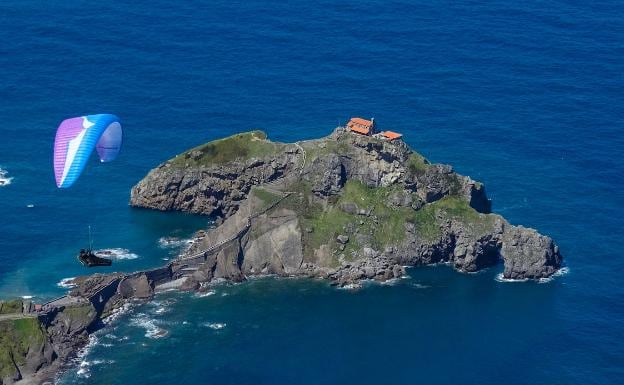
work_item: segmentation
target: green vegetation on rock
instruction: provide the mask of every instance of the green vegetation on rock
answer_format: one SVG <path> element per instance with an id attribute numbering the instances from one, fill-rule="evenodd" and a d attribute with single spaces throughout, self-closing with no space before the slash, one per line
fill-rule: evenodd
<path id="1" fill-rule="evenodd" d="M 479 213 L 468 204 L 465 200 L 455 196 L 447 196 L 439 200 L 426 205 L 422 208 L 414 213 L 411 219 L 415 226 L 418 234 L 425 240 L 432 241 L 441 236 L 440 221 L 453 220 L 460 222 L 466 228 L 480 233 L 491 231 L 494 221 L 494 215 Z"/>
<path id="2" fill-rule="evenodd" d="M 306 260 L 313 260 L 314 252 L 324 245 L 328 245 L 337 262 L 337 255 L 344 254 L 346 260 L 350 260 L 355 256 L 360 255 L 364 247 L 371 247 L 377 250 L 382 250 L 387 246 L 395 246 L 401 243 L 406 237 L 405 223 L 413 223 L 417 236 L 426 242 L 434 242 L 442 236 L 443 221 L 452 220 L 460 222 L 468 228 L 479 232 L 492 230 L 493 216 L 478 213 L 463 199 L 457 196 L 447 196 L 435 202 L 428 204 L 417 210 L 410 207 L 397 206 L 392 203 L 392 196 L 406 193 L 400 185 L 385 187 L 369 187 L 356 180 L 347 180 L 341 194 L 325 202 L 314 197 L 307 183 L 298 182 L 289 188 L 295 192 L 277 206 L 289 208 L 298 214 L 303 231 L 304 253 Z M 336 237 L 346 234 L 349 238 L 342 251 Z M 414 193 L 412 199 L 418 199 Z"/>
<path id="3" fill-rule="evenodd" d="M 260 187 L 256 187 L 252 189 L 252 196 L 257 198 L 266 206 L 270 205 L 274 203 L 283 196 L 282 195 L 267 190 L 267 189 Z"/>
<path id="4" fill-rule="evenodd" d="M 325 140 L 320 143 L 304 142 L 301 143 L 302 147 L 305 149 L 308 163 L 311 162 L 315 159 L 321 156 L 325 156 L 331 154 L 335 154 L 344 155 L 349 153 L 351 149 L 350 145 L 343 141 L 337 140 Z"/>
<path id="5" fill-rule="evenodd" d="M 411 173 L 412 175 L 416 176 L 424 174 L 430 165 L 428 161 L 421 155 L 413 151 L 409 156 L 407 163 L 407 171 Z"/>
<path id="6" fill-rule="evenodd" d="M 303 183 L 299 183 L 289 188 L 298 192 L 280 203 L 279 207 L 286 207 L 296 212 L 300 219 L 301 226 L 304 230 L 304 253 L 308 259 L 312 258 L 314 251 L 318 249 L 323 245 L 329 245 L 331 250 L 338 252 L 339 246 L 336 238 L 340 235 L 349 235 L 349 240 L 341 252 L 348 261 L 355 255 L 361 253 L 363 247 L 372 247 L 380 250 L 385 246 L 399 242 L 405 238 L 405 231 L 404 224 L 414 212 L 412 208 L 394 207 L 389 203 L 390 196 L 400 190 L 398 186 L 371 188 L 366 186 L 359 181 L 349 180 L 344 187 L 342 194 L 325 205 L 313 197 L 310 187 Z M 357 208 L 365 211 L 371 215 L 360 215 L 356 212 L 348 212 L 341 207 L 356 204 Z"/>
<path id="7" fill-rule="evenodd" d="M 262 158 L 277 153 L 285 144 L 276 143 L 269 141 L 265 133 L 261 131 L 252 131 L 245 133 L 237 134 L 232 136 L 210 142 L 194 148 L 183 153 L 170 160 L 169 164 L 182 167 L 197 166 L 205 166 L 223 164 L 236 160 L 241 159 Z"/>
<path id="8" fill-rule="evenodd" d="M 22 309 L 23 303 L 21 299 L 13 299 L 15 300 L 1 301 L 0 302 L 0 314 L 21 313 Z"/>
<path id="9" fill-rule="evenodd" d="M 394 207 L 389 203 L 392 193 L 399 193 L 402 189 L 399 185 L 395 185 L 388 187 L 383 187 L 371 188 L 358 181 L 350 180 L 345 184 L 343 193 L 338 202 L 339 206 L 344 204 L 355 203 L 359 209 L 370 211 L 371 217 L 359 215 L 358 221 L 364 221 L 363 227 L 372 234 L 372 247 L 381 248 L 387 245 L 394 244 L 403 240 L 405 236 L 405 231 L 404 224 L 413 212 L 412 208 Z"/>
<path id="10" fill-rule="evenodd" d="M 25 362 L 25 358 L 29 350 L 34 349 L 38 349 L 45 340 L 45 333 L 40 324 L 38 319 L 34 317 L 27 317 L 23 318 L 10 320 L 4 320 L 0 321 L 0 378 L 11 376 L 15 373 L 15 368 L 14 364 L 21 365 Z"/>

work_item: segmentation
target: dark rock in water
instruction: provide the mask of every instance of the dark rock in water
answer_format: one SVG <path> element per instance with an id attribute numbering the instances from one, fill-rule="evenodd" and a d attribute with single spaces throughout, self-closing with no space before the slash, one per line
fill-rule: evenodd
<path id="1" fill-rule="evenodd" d="M 503 277 L 509 279 L 536 279 L 549 277 L 559 269 L 562 263 L 562 257 L 558 248 L 551 238 L 541 235 L 534 230 L 518 226 L 510 229 L 504 234 L 503 239 L 502 251 L 504 262 L 504 268 Z"/>

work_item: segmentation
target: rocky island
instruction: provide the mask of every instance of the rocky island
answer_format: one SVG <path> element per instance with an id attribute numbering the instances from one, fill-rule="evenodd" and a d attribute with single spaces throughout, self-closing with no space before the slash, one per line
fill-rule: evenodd
<path id="1" fill-rule="evenodd" d="M 430 163 L 400 140 L 388 140 L 357 134 L 340 127 L 327 137 L 293 144 L 273 143 L 260 131 L 236 135 L 192 149 L 164 163 L 152 171 L 131 190 L 132 206 L 163 210 L 176 210 L 215 216 L 219 226 L 203 233 L 200 238 L 171 268 L 188 268 L 186 287 L 192 288 L 218 277 L 238 281 L 255 274 L 299 275 L 328 278 L 338 285 L 356 284 L 363 279 L 385 280 L 403 276 L 403 267 L 449 262 L 459 271 L 473 272 L 503 261 L 505 279 L 537 279 L 550 276 L 560 267 L 562 260 L 558 248 L 551 239 L 531 229 L 511 225 L 500 216 L 490 213 L 491 206 L 482 184 L 455 173 L 450 166 Z"/>
<path id="2" fill-rule="evenodd" d="M 493 213 L 483 185 L 453 171 L 450 166 L 430 163 L 400 140 L 357 134 L 345 127 L 338 127 L 328 137 L 289 144 L 272 142 L 260 131 L 239 134 L 202 145 L 177 156 L 154 169 L 132 189 L 130 202 L 132 206 L 167 211 L 176 210 L 212 216 L 217 225 L 198 232 L 193 243 L 179 257 L 162 267 L 133 273 L 97 274 L 76 279 L 76 289 L 34 310 L 21 301 L 0 302 L 0 385 L 22 380 L 40 384 L 64 366 L 88 340 L 88 335 L 102 326 L 102 320 L 128 301 L 150 299 L 158 289 L 201 290 L 213 282 L 240 281 L 255 275 L 301 276 L 328 279 L 333 285 L 356 287 L 364 280 L 386 281 L 404 276 L 405 267 L 446 262 L 461 272 L 473 272 L 503 262 L 503 277 L 510 279 L 537 279 L 549 277 L 561 267 L 562 256 L 552 239 L 534 230 L 509 224 L 504 218 Z"/>

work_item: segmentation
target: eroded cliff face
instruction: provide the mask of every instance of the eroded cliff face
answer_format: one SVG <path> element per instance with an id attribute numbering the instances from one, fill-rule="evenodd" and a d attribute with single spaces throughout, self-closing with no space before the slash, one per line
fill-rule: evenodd
<path id="1" fill-rule="evenodd" d="M 37 384 L 46 380 L 65 362 L 75 354 L 78 349 L 85 345 L 88 341 L 89 328 L 96 322 L 98 314 L 90 302 L 84 301 L 65 306 L 48 313 L 40 315 L 28 314 L 14 314 L 5 316 L 6 319 L 0 320 L 0 384 L 10 384 L 26 378 L 30 383 Z"/>
<path id="2" fill-rule="evenodd" d="M 249 132 L 200 146 L 176 157 L 160 165 L 149 173 L 145 178 L 132 188 L 130 201 L 133 206 L 167 211 L 174 210 L 226 218 L 236 212 L 241 201 L 245 199 L 252 186 L 276 180 L 292 172 L 298 167 L 298 150 L 297 146 L 268 142 L 263 132 Z M 241 152 L 242 157 L 232 156 L 231 152 Z"/>
<path id="3" fill-rule="evenodd" d="M 513 226 L 498 215 L 490 214 L 491 206 L 482 184 L 454 172 L 450 166 L 431 164 L 401 141 L 391 142 L 355 134 L 339 128 L 326 138 L 290 144 L 273 144 L 261 136 L 263 151 L 243 151 L 243 156 L 232 156 L 225 161 L 216 161 L 214 150 L 205 158 L 196 149 L 183 154 L 151 171 L 132 191 L 131 204 L 136 206 L 187 211 L 217 216 L 225 222 L 208 231 L 172 267 L 173 276 L 188 276 L 188 288 L 218 278 L 240 281 L 253 274 L 302 275 L 329 278 L 338 285 L 356 284 L 363 279 L 386 280 L 404 275 L 404 267 L 449 261 L 458 271 L 473 272 L 503 261 L 505 278 L 539 278 L 551 276 L 561 266 L 562 258 L 553 240 L 530 229 Z M 181 164 L 195 155 L 198 161 Z"/>

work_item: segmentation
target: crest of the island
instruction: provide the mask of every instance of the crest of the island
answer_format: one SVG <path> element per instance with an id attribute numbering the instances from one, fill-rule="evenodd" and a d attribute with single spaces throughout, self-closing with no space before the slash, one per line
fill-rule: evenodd
<path id="1" fill-rule="evenodd" d="M 405 144 L 400 133 L 378 130 L 373 119 L 352 118 L 345 126 L 337 127 L 328 137 L 289 144 L 273 142 L 261 131 L 243 133 L 204 144 L 177 156 L 154 169 L 131 190 L 132 206 L 168 211 L 175 210 L 213 216 L 217 225 L 198 232 L 192 244 L 177 258 L 161 268 L 131 273 L 97 274 L 75 279 L 76 288 L 66 295 L 44 304 L 33 305 L 24 300 L 0 302 L 0 332 L 9 337 L 0 340 L 0 372 L 3 384 L 22 378 L 47 379 L 72 358 L 88 340 L 88 335 L 101 325 L 101 320 L 130 300 L 151 298 L 155 291 L 167 289 L 203 290 L 212 282 L 239 281 L 258 275 L 300 276 L 326 278 L 334 285 L 356 287 L 364 280 L 385 281 L 402 277 L 406 267 L 449 262 L 457 271 L 472 272 L 503 262 L 504 279 L 540 279 L 550 277 L 561 267 L 562 257 L 552 239 L 532 229 L 512 225 L 499 215 L 493 214 L 483 184 L 455 173 L 449 165 L 432 164 Z"/>

